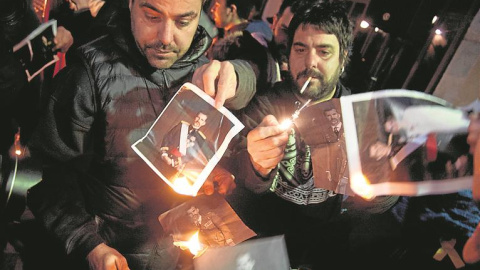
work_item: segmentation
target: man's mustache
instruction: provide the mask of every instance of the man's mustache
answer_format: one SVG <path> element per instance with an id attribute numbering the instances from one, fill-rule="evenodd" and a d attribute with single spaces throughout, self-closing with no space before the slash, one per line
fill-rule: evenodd
<path id="1" fill-rule="evenodd" d="M 170 45 L 166 45 L 160 42 L 156 42 L 158 43 L 147 44 L 144 46 L 148 49 L 160 50 L 165 51 L 171 51 L 176 53 L 178 52 L 178 48 L 176 46 L 169 44 Z"/>
<path id="2" fill-rule="evenodd" d="M 302 77 L 308 78 L 309 77 L 315 78 L 321 81 L 323 81 L 323 75 L 320 71 L 313 69 L 306 69 L 302 71 L 296 76 L 296 79 L 297 81 Z"/>

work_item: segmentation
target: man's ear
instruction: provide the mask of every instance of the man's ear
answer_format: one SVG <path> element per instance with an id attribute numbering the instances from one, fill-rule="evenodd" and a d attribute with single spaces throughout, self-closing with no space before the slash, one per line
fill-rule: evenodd
<path id="1" fill-rule="evenodd" d="M 230 7 L 230 8 L 233 14 L 234 13 L 236 16 L 237 12 L 237 6 L 235 4 L 231 4 Z"/>

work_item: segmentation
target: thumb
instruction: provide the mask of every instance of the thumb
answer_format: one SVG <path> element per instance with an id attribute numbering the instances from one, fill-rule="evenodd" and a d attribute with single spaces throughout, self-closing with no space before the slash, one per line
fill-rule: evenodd
<path id="1" fill-rule="evenodd" d="M 212 180 L 208 178 L 203 185 L 203 191 L 205 195 L 212 195 L 214 192 L 214 184 L 213 180 Z"/>

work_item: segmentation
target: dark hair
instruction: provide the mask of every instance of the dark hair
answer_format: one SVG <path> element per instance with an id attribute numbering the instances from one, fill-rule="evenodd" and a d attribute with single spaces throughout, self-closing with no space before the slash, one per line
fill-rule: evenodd
<path id="1" fill-rule="evenodd" d="M 288 52 L 290 52 L 295 32 L 300 27 L 304 27 L 308 25 L 314 26 L 317 29 L 336 36 L 339 42 L 340 52 L 340 59 L 344 65 L 348 64 L 350 52 L 353 44 L 353 25 L 349 19 L 345 4 L 343 1 L 326 2 L 321 0 L 315 0 L 313 1 L 300 1 L 295 9 L 294 15 L 288 29 Z M 348 52 L 345 56 L 344 52 Z"/>
<path id="2" fill-rule="evenodd" d="M 237 13 L 240 18 L 244 19 L 248 19 L 250 14 L 250 13 L 255 5 L 254 1 L 252 0 L 226 0 L 226 4 L 227 6 L 234 5 L 237 7 Z"/>
<path id="3" fill-rule="evenodd" d="M 295 1 L 299 1 L 297 0 L 283 0 L 282 4 L 281 4 L 277 13 L 277 16 L 281 16 L 287 7 L 291 7 Z"/>

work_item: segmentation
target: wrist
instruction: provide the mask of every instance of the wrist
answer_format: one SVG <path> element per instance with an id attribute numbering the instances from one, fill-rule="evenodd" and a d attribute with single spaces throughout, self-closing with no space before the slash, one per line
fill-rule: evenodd
<path id="1" fill-rule="evenodd" d="M 269 178 L 270 172 L 271 174 L 272 169 L 268 169 L 263 167 L 252 159 L 250 157 L 253 168 L 254 169 L 256 174 L 261 177 L 266 179 Z"/>

